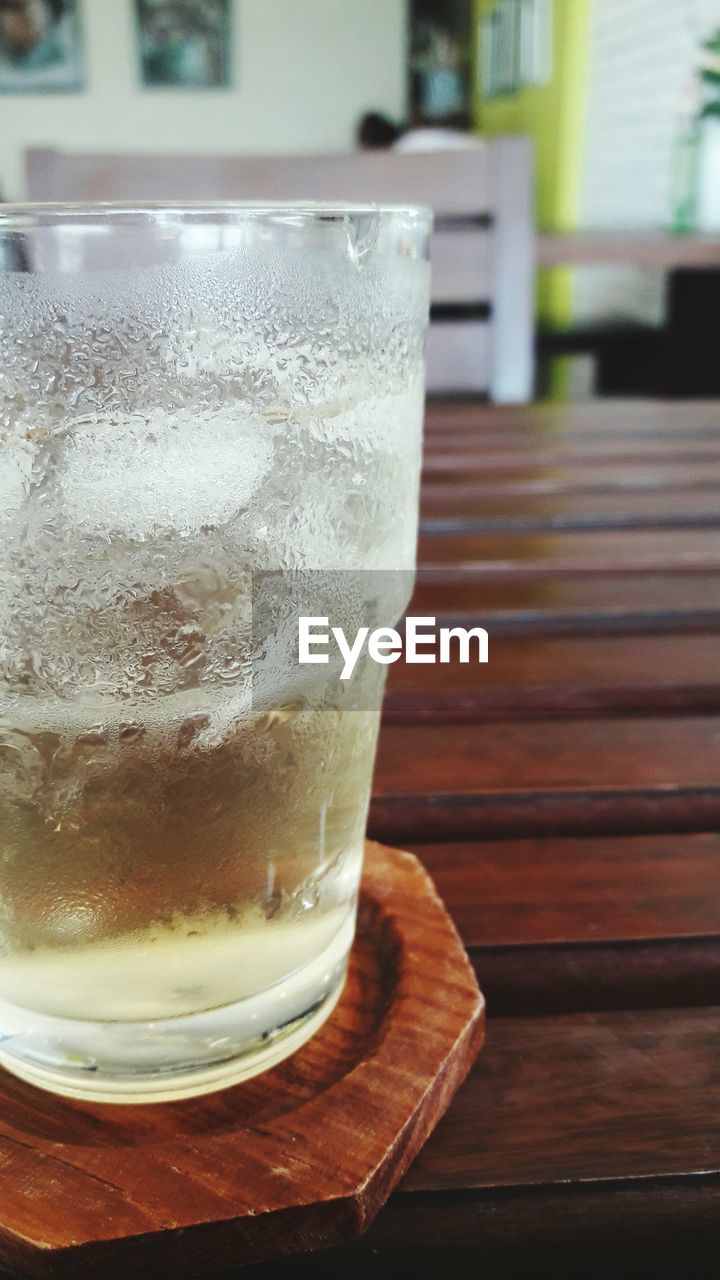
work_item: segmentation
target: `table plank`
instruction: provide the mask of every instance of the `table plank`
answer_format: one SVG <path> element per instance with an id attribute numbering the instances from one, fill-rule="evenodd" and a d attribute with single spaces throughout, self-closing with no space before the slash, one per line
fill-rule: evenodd
<path id="1" fill-rule="evenodd" d="M 648 1010 L 500 1020 L 490 1024 L 486 1047 L 462 1089 L 402 1183 L 403 1190 L 421 1192 L 546 1185 L 569 1182 L 669 1177 L 678 1174 L 720 1172 L 720 1008 L 697 1010 Z"/>
<path id="2" fill-rule="evenodd" d="M 426 692 L 437 689 L 462 693 L 479 687 L 508 689 L 540 685 L 642 683 L 652 671 L 659 686 L 677 684 L 680 672 L 683 681 L 720 682 L 720 641 L 714 632 L 691 636 L 579 638 L 490 637 L 488 664 L 460 663 L 456 647 L 452 649 L 453 662 L 447 664 L 417 665 L 399 661 L 390 667 L 389 680 L 391 690 Z"/>
<path id="3" fill-rule="evenodd" d="M 423 489 L 444 491 L 450 505 L 454 494 L 470 489 L 474 494 L 491 499 L 499 494 L 522 495 L 566 493 L 630 493 L 717 488 L 720 470 L 715 464 L 681 463 L 666 465 L 627 466 L 597 465 L 585 468 L 564 466 L 548 467 L 528 465 L 504 471 L 494 471 L 479 465 L 469 469 L 447 468 L 445 472 L 438 470 L 423 475 Z"/>
<path id="4" fill-rule="evenodd" d="M 622 432 L 618 431 L 617 424 L 596 422 L 585 429 L 572 424 L 565 424 L 549 421 L 533 421 L 515 416 L 501 424 L 488 423 L 485 419 L 485 406 L 479 407 L 475 417 L 460 423 L 433 422 L 432 407 L 428 406 L 424 427 L 424 440 L 426 448 L 436 450 L 446 444 L 452 448 L 483 448 L 489 446 L 502 449 L 544 446 L 580 445 L 615 441 L 617 447 L 623 447 L 628 443 L 708 442 L 713 444 L 720 436 L 720 415 L 706 416 L 702 421 L 686 423 L 674 428 L 648 423 L 638 427 L 630 422 Z"/>
<path id="5" fill-rule="evenodd" d="M 459 663 L 455 649 L 452 663 L 417 666 L 400 661 L 391 667 L 383 711 L 385 724 L 455 722 L 490 722 L 515 719 L 580 718 L 592 716 L 661 716 L 669 714 L 720 715 L 720 645 L 716 634 L 619 637 L 542 638 L 527 636 L 496 637 L 490 634 L 488 664 L 478 665 L 476 648 L 472 648 L 473 662 Z"/>
<path id="6" fill-rule="evenodd" d="M 530 577 L 550 576 L 555 573 L 635 573 L 704 572 L 720 570 L 720 532 L 715 529 L 676 529 L 652 531 L 626 531 L 608 530 L 573 532 L 551 530 L 540 533 L 470 534 L 453 533 L 442 537 L 421 535 L 418 546 L 419 564 L 424 567 L 448 564 L 489 575 L 521 573 Z"/>
<path id="7" fill-rule="evenodd" d="M 561 722 L 547 721 L 499 723 L 493 726 L 455 725 L 386 726 L 379 745 L 374 785 L 375 795 L 426 793 L 460 793 L 474 790 L 509 793 L 513 790 L 551 791 L 558 789 L 651 789 L 720 786 L 720 717 L 701 718 L 590 720 L 575 721 L 571 727 Z"/>
<path id="8" fill-rule="evenodd" d="M 720 836 L 706 833 L 700 835 L 509 841 L 478 841 L 414 846 L 436 881 L 466 943 L 493 1016 L 626 1008 L 679 1007 L 720 1003 Z"/>
<path id="9" fill-rule="evenodd" d="M 485 470 L 500 473 L 536 466 L 540 468 L 603 466 L 664 466 L 709 464 L 716 467 L 720 461 L 720 440 L 710 437 L 685 441 L 677 436 L 664 440 L 643 440 L 637 443 L 616 441 L 565 442 L 561 444 L 539 441 L 509 448 L 493 446 L 485 439 L 476 443 L 427 442 L 424 452 L 424 472 L 429 477 L 449 472 Z"/>
<path id="10" fill-rule="evenodd" d="M 536 435 L 542 432 L 593 434 L 604 430 L 626 439 L 629 433 L 656 434 L 664 431 L 671 435 L 682 434 L 692 428 L 716 428 L 720 422 L 720 407 L 715 399 L 684 401 L 616 398 L 578 403 L 531 403 L 520 405 L 490 405 L 479 400 L 431 398 L 426 407 L 426 432 L 443 434 L 450 428 L 476 434 L 514 430 L 524 430 Z"/>
<path id="11" fill-rule="evenodd" d="M 680 1008 L 713 1005 L 720 1003 L 720 937 L 714 935 L 704 938 L 682 937 L 651 941 L 621 941 L 592 944 L 570 943 L 553 946 L 511 946 L 497 949 L 477 947 L 469 953 L 494 1018 L 574 1012 L 608 1011 L 631 1008 Z"/>
<path id="12" fill-rule="evenodd" d="M 679 459 L 674 462 L 664 460 L 622 464 L 605 461 L 571 459 L 568 463 L 561 460 L 551 466 L 521 455 L 513 466 L 491 468 L 485 464 L 481 454 L 477 454 L 474 463 L 455 464 L 452 459 L 429 459 L 423 471 L 423 480 L 436 485 L 466 483 L 489 485 L 488 492 L 497 492 L 503 487 L 512 486 L 518 492 L 544 492 L 559 488 L 577 491 L 608 491 L 634 489 L 655 489 L 681 486 L 690 487 L 718 485 L 720 474 L 720 461 Z"/>
<path id="13" fill-rule="evenodd" d="M 472 485 L 452 486 L 426 484 L 423 490 L 421 506 L 421 532 L 426 535 L 443 535 L 450 532 L 471 533 L 561 529 L 571 530 L 613 528 L 663 528 L 720 524 L 720 486 L 692 489 L 621 491 L 606 493 L 516 493 L 511 486 L 495 489 L 491 494 Z"/>
<path id="14" fill-rule="evenodd" d="M 447 566 L 419 569 L 409 614 L 436 616 L 442 625 L 485 625 L 494 637 L 517 635 L 547 635 L 558 636 L 704 632 L 720 624 L 720 574 L 627 575 L 605 574 L 584 575 L 555 573 L 551 577 L 487 576 L 472 569 Z"/>
<path id="15" fill-rule="evenodd" d="M 451 913 L 466 946 L 476 948 L 650 940 L 720 935 L 720 833 L 612 838 L 529 839 L 516 841 L 479 841 L 433 844 L 414 844 L 412 849 L 427 867 Z"/>
<path id="16" fill-rule="evenodd" d="M 576 720 L 570 733 L 564 721 L 501 722 L 491 727 L 462 724 L 385 726 L 380 738 L 370 815 L 371 835 L 389 842 L 457 840 L 479 836 L 507 838 L 537 835 L 642 833 L 709 830 L 720 824 L 720 719 L 708 718 Z"/>
<path id="17" fill-rule="evenodd" d="M 430 400 L 425 407 L 424 436 L 429 445 L 448 443 L 484 446 L 487 442 L 504 447 L 526 443 L 532 446 L 546 444 L 551 445 L 609 443 L 613 441 L 622 448 L 627 443 L 716 440 L 720 432 L 720 417 L 717 402 L 701 403 L 701 413 L 686 417 L 685 410 L 689 403 L 676 403 L 678 410 L 670 422 L 666 416 L 653 413 L 650 417 L 630 415 L 619 401 L 621 408 L 610 414 L 596 412 L 609 402 L 580 403 L 563 405 L 539 404 L 494 407 L 478 403 L 470 413 L 461 404 L 459 417 L 456 411 L 448 415 L 448 405 L 438 406 Z M 619 426 L 619 416 L 624 424 Z"/>

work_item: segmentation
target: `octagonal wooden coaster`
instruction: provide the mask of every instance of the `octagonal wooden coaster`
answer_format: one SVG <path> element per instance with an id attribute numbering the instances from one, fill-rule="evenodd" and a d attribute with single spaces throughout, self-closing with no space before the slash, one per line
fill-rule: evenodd
<path id="1" fill-rule="evenodd" d="M 223 1092 L 183 1102 L 120 1107 L 72 1102 L 41 1092 L 0 1071 L 0 1263 L 27 1276 L 124 1277 L 134 1267 L 142 1276 L 187 1276 L 343 1243 L 363 1231 L 409 1165 L 463 1080 L 483 1038 L 484 1004 L 460 940 L 427 874 L 414 856 L 368 842 L 357 933 L 346 990 L 330 1020 L 309 1043 L 273 1071 Z"/>

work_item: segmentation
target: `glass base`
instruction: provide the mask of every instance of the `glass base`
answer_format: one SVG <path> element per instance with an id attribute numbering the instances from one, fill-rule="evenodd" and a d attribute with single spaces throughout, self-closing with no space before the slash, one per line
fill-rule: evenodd
<path id="1" fill-rule="evenodd" d="M 0 1065 L 16 1076 L 55 1094 L 89 1101 L 132 1104 L 178 1100 L 226 1088 L 267 1070 L 297 1051 L 328 1019 L 342 994 L 354 932 L 354 912 L 349 917 L 324 951 L 307 965 L 269 989 L 239 1002 L 190 1015 L 144 1022 L 89 1022 L 39 1014 L 0 1000 Z"/>

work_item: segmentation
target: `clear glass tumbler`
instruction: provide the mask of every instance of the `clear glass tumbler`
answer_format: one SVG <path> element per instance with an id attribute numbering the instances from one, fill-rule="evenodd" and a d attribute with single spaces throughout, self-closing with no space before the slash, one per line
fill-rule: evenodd
<path id="1" fill-rule="evenodd" d="M 338 663 L 301 666 L 296 650 L 297 618 L 305 610 L 350 624 L 394 623 L 407 605 L 415 557 L 428 282 L 428 212 L 410 207 L 233 206 L 7 206 L 0 210 L 0 1063 L 23 1078 L 65 1095 L 119 1102 L 155 1101 L 206 1092 L 254 1075 L 296 1050 L 328 1017 L 341 993 L 352 936 L 384 670 L 368 662 L 350 683 L 338 678 Z"/>

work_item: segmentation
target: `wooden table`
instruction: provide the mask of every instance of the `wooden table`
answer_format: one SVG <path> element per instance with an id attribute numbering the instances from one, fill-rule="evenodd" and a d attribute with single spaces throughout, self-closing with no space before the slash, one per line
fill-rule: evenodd
<path id="1" fill-rule="evenodd" d="M 264 1277 L 397 1277 L 713 1275 L 702 1263 L 720 1244 L 720 835 L 720 404 L 610 403 L 571 408 L 491 409 L 459 403 L 429 408 L 418 585 L 411 610 L 486 625 L 491 638 L 488 667 L 392 667 L 371 812 L 371 834 L 419 853 L 450 906 L 489 1000 L 488 1042 L 467 1083 L 390 1202 L 360 1241 L 345 1249 L 242 1273 Z"/>

